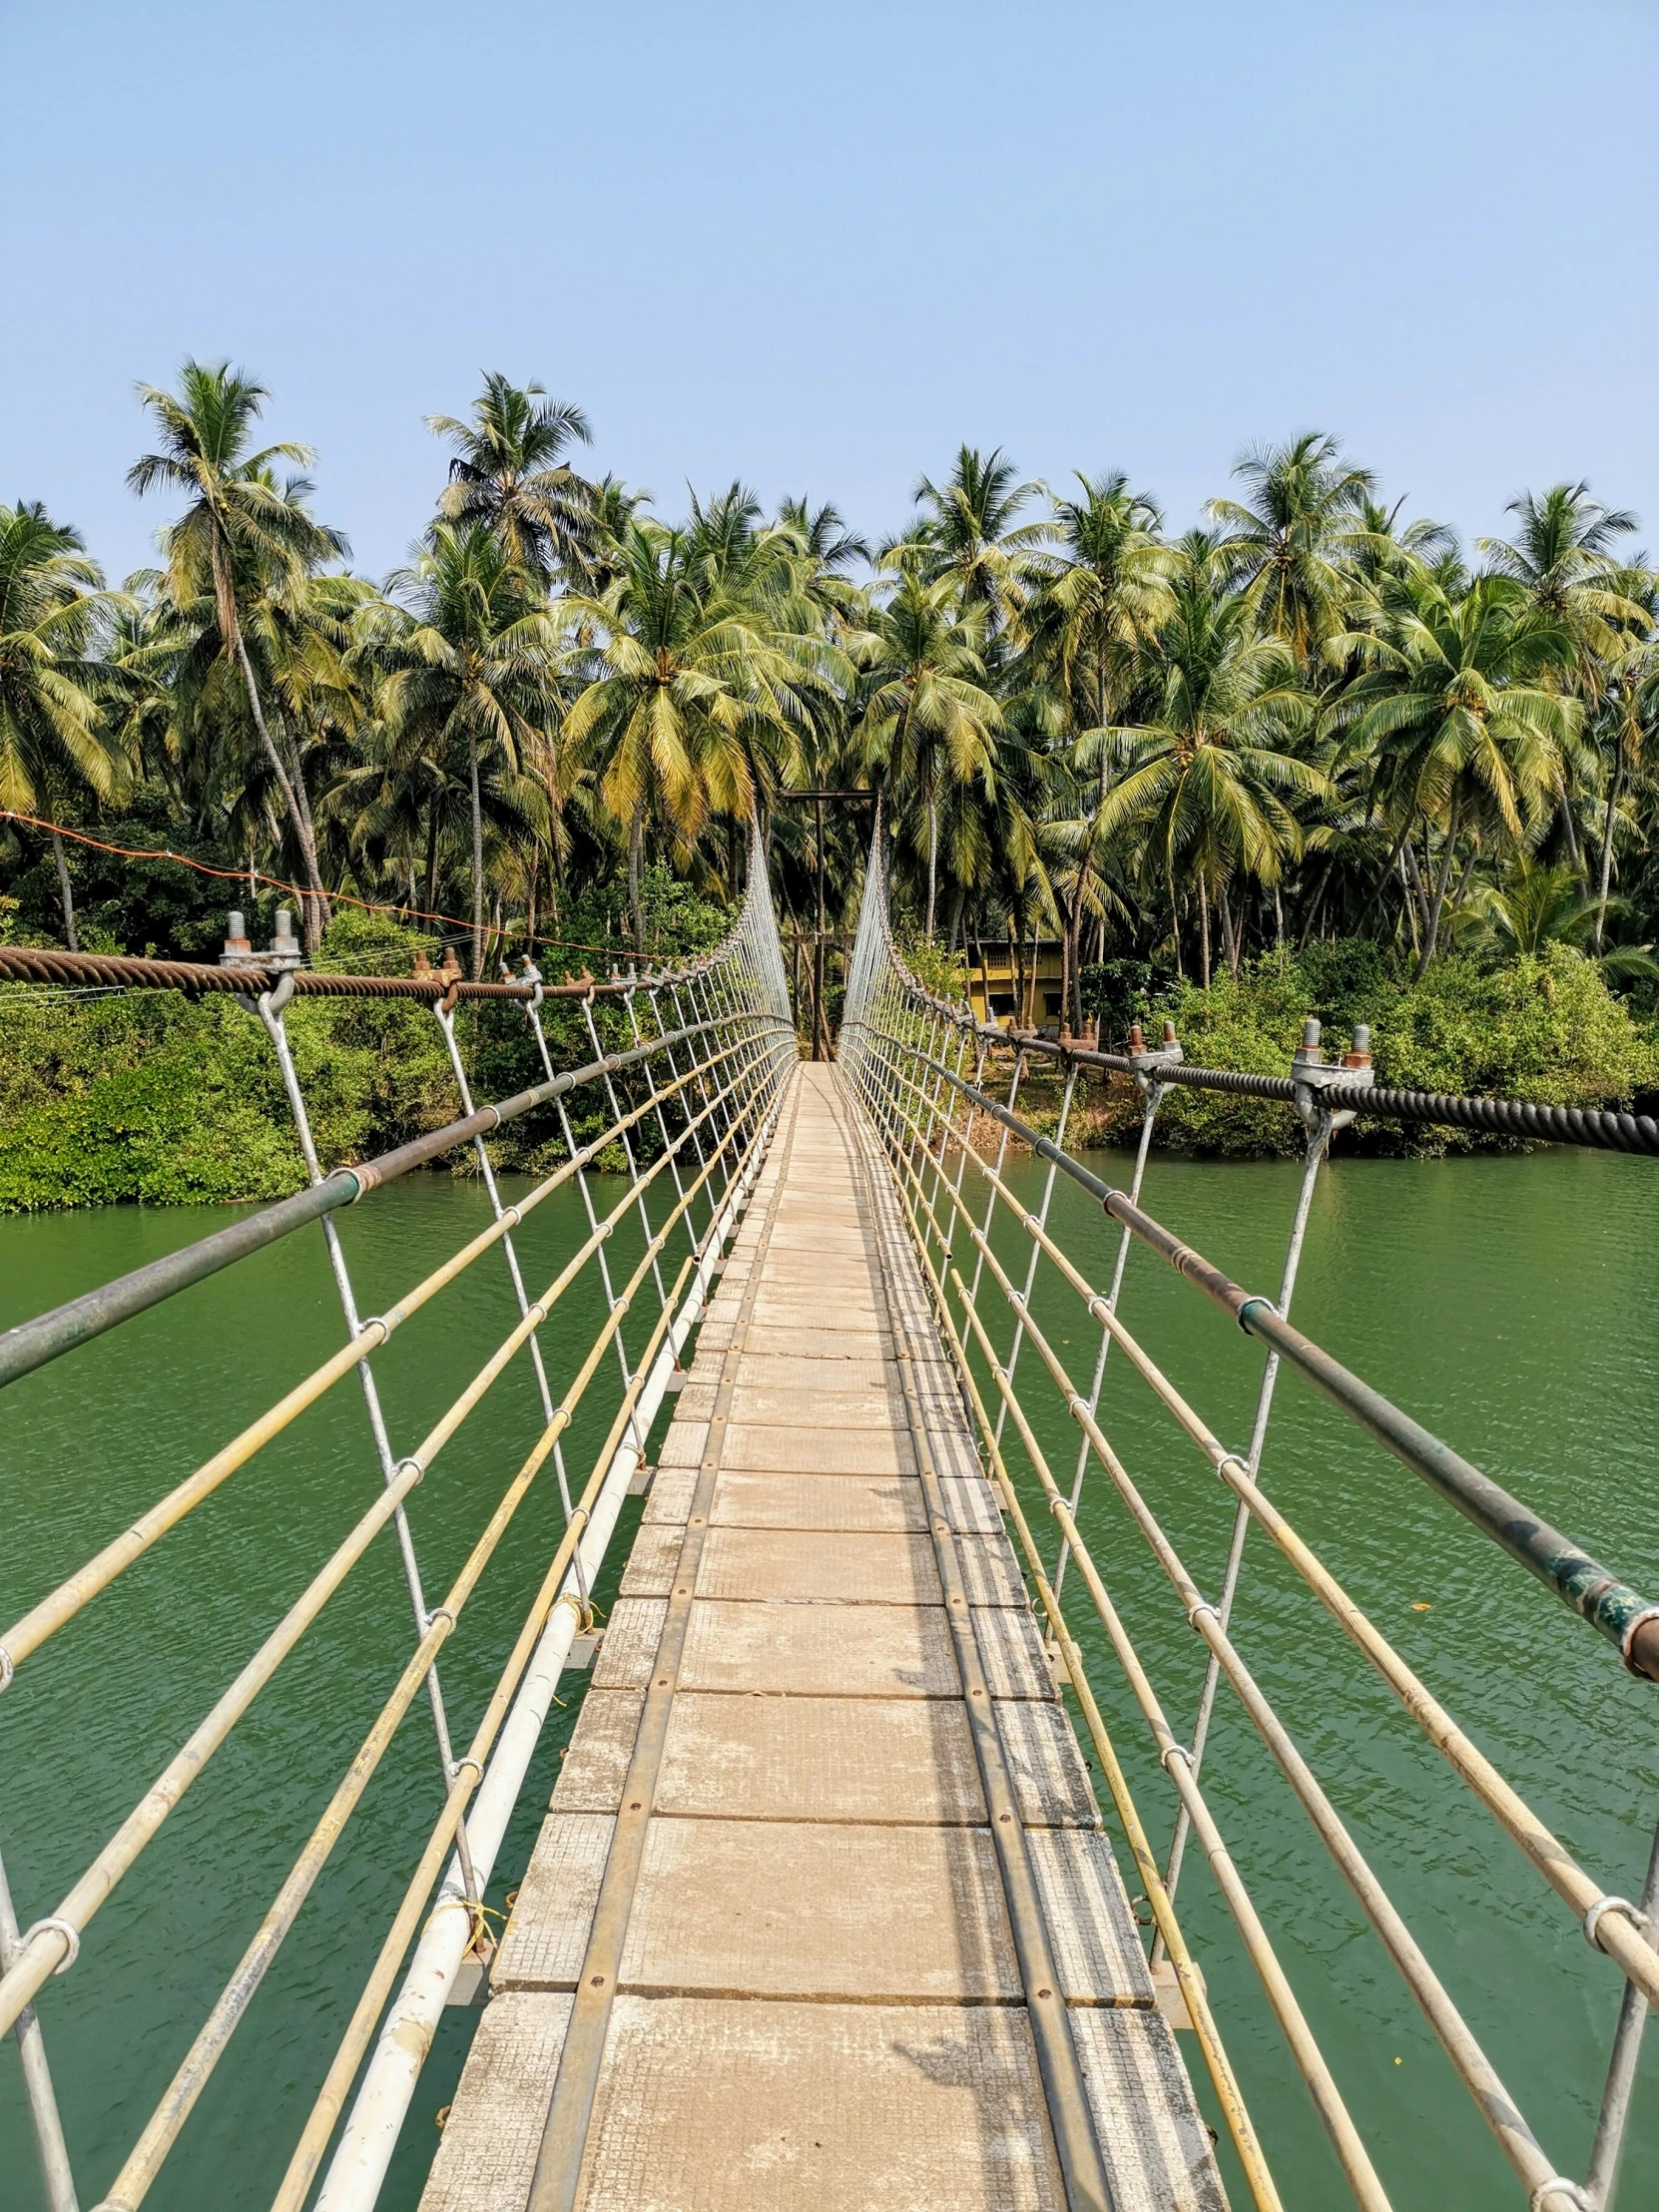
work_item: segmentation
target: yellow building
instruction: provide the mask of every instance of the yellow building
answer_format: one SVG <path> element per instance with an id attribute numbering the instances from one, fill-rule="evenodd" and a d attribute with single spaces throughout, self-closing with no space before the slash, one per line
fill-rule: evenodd
<path id="1" fill-rule="evenodd" d="M 1019 942 L 972 939 L 967 946 L 968 993 L 974 1013 L 979 1020 L 1042 1030 L 1057 1036 L 1066 1015 L 1062 1002 L 1063 950 L 1059 939 L 1024 940 Z"/>

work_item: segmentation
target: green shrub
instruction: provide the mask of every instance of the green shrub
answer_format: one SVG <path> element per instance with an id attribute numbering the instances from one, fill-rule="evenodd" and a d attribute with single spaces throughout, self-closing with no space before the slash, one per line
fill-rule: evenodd
<path id="1" fill-rule="evenodd" d="M 1562 946 L 1491 969 L 1457 956 L 1441 960 L 1416 984 L 1399 979 L 1375 944 L 1353 939 L 1318 945 L 1283 963 L 1270 955 L 1236 979 L 1223 973 L 1206 991 L 1190 981 L 1176 986 L 1162 1008 L 1175 1018 L 1186 1058 L 1194 1064 L 1285 1075 L 1308 1014 L 1323 1020 L 1328 1054 L 1346 1048 L 1355 1022 L 1369 1021 L 1378 1082 L 1390 1087 L 1493 1095 L 1594 1107 L 1621 1105 L 1659 1083 L 1659 1035 L 1610 990 L 1593 962 Z M 1159 1142 L 1220 1156 L 1294 1155 L 1302 1150 L 1303 1126 L 1285 1105 L 1172 1086 L 1159 1110 Z M 1376 1152 L 1439 1152 L 1507 1142 L 1465 1132 L 1362 1122 L 1348 1142 Z M 1124 1140 L 1139 1127 L 1140 1103 L 1128 1084 L 1114 1084 L 1104 1112 L 1106 1134 Z"/>
<path id="2" fill-rule="evenodd" d="M 48 995 L 27 986 L 0 986 L 0 1212 L 123 1202 L 158 1204 L 270 1200 L 301 1187 L 305 1176 L 275 1059 L 257 1016 L 228 997 L 189 1000 L 171 991 L 142 991 L 86 1000 Z M 455 1118 L 461 1110 L 443 1036 L 428 1007 L 412 1000 L 298 998 L 284 1020 L 319 1156 L 326 1169 L 382 1152 Z M 500 1099 L 543 1080 L 544 1067 L 521 1006 L 488 1001 L 459 1008 L 455 1027 L 475 1102 Z M 438 942 L 386 917 L 341 907 L 329 925 L 317 965 L 334 972 L 408 975 L 417 949 L 435 955 Z M 729 930 L 731 916 L 657 869 L 647 878 L 647 913 L 669 959 L 706 948 Z M 510 1122 L 491 1143 L 491 1156 L 502 1168 L 544 1169 L 565 1150 L 555 1107 Z M 579 1001 L 549 1000 L 543 1022 L 556 1070 L 587 1064 L 595 1055 Z M 612 1119 L 603 1087 L 586 1086 L 569 1101 L 578 1142 L 597 1134 Z M 601 999 L 593 1010 L 602 1050 L 627 1050 L 635 1039 L 625 1011 Z M 662 1140 L 650 1115 L 634 1133 L 636 1157 L 652 1157 Z M 451 1173 L 474 1172 L 469 1150 L 449 1156 Z M 573 954 L 562 969 L 546 962 L 550 976 L 584 964 Z M 634 1095 L 619 1078 L 625 1108 Z"/>

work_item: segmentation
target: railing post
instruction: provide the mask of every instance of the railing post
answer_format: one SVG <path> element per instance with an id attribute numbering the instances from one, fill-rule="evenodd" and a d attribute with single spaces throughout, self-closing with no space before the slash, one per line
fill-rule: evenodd
<path id="1" fill-rule="evenodd" d="M 316 1185 L 323 1177 L 283 1020 L 283 1011 L 292 994 L 291 975 L 283 975 L 273 990 L 261 993 L 255 1001 L 238 994 L 258 1014 L 276 1053 L 289 1110 L 309 1180 Z M 365 1353 L 357 1370 L 381 1476 L 388 1487 L 397 1481 L 402 1464 L 393 1454 L 369 1359 Z M 418 1640 L 425 1637 L 433 1618 L 426 1605 L 418 1562 L 404 1505 L 399 1499 L 393 1518 Z M 349 1337 L 361 1335 L 361 1324 L 348 1271 L 335 1224 L 325 1215 L 319 1224 Z M 452 1786 L 457 1772 L 436 1660 L 427 1671 L 426 1682 L 445 1788 Z M 463 1823 L 457 1830 L 457 1850 L 470 1881 L 470 1860 Z M 476 1891 L 469 1887 L 469 1900 L 479 1902 Z"/>
<path id="2" fill-rule="evenodd" d="M 79 2212 L 70 2160 L 38 2016 L 32 2002 L 22 2010 L 13 2026 L 50 2212 Z M 10 1969 L 19 1950 L 19 1931 L 4 1867 L 0 1860 L 0 1974 Z"/>
<path id="3" fill-rule="evenodd" d="M 1139 1061 L 1134 1078 L 1143 1098 L 1142 1122 L 1129 1194 L 1132 1203 L 1138 1203 L 1147 1166 L 1156 1115 L 1168 1085 L 1157 1081 L 1153 1068 L 1181 1059 L 1182 1051 L 1172 1023 L 1165 1022 L 1163 1050 L 1156 1053 L 1145 1053 L 1138 1023 L 1131 1031 L 1132 1055 Z M 1097 1412 L 1111 1346 L 1111 1332 L 1102 1316 L 1100 1341 L 1087 1403 L 1091 1418 Z M 1105 1313 L 1116 1316 L 1132 1235 L 1127 1225 L 1121 1229 Z M 1079 1506 L 1091 1449 L 1086 1432 L 1080 1441 L 1068 1506 L 1074 1517 Z M 1056 1599 L 1061 1594 L 1070 1553 L 1070 1543 L 1062 1534 L 1053 1580 Z"/>
<path id="4" fill-rule="evenodd" d="M 1340 1069 L 1326 1067 L 1321 1050 L 1319 1021 L 1309 1018 L 1302 1045 L 1291 1066 L 1298 1083 L 1296 1106 L 1309 1132 L 1276 1312 L 1288 1320 L 1316 1183 L 1336 1129 L 1353 1123 L 1353 1111 L 1330 1112 L 1320 1101 L 1320 1092 L 1340 1078 L 1351 1085 L 1369 1079 L 1369 1064 Z M 1229 1629 L 1251 1517 L 1248 1505 L 1241 1499 L 1236 1508 L 1218 1611 L 1223 1631 Z M 1262 1375 L 1247 1461 L 1251 1481 L 1257 1480 L 1271 1414 L 1280 1363 L 1278 1354 L 1270 1351 Z M 1193 1773 L 1197 1774 L 1201 1765 L 1219 1682 L 1219 1661 L 1213 1650 L 1208 1658 L 1190 1750 Z M 1174 1830 L 1166 1875 L 1166 1887 L 1173 1899 L 1178 1884 L 1189 1830 L 1183 1808 Z M 1160 1954 L 1155 1942 L 1154 1962 Z"/>

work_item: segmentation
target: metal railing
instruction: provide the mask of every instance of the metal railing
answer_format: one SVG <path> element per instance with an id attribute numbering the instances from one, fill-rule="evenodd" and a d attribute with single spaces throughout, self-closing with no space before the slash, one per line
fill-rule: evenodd
<path id="1" fill-rule="evenodd" d="M 1205 1749 L 1223 1681 L 1256 1731 L 1509 2163 L 1530 2212 L 1602 2212 L 1616 2172 L 1646 2008 L 1659 1996 L 1659 1837 L 1639 1903 L 1609 1893 L 1504 1779 L 1275 1503 L 1261 1478 L 1279 1372 L 1289 1364 L 1608 1640 L 1632 1672 L 1659 1679 L 1659 1610 L 1289 1323 L 1315 1184 L 1335 1130 L 1370 1110 L 1640 1151 L 1659 1150 L 1659 1128 L 1638 1118 L 1376 1092 L 1363 1065 L 1327 1066 L 1312 1034 L 1285 1080 L 1185 1068 L 1171 1034 L 1162 1053 L 1107 1054 L 992 1028 L 918 984 L 892 941 L 878 830 L 866 879 L 837 1058 L 881 1143 L 990 1471 L 1113 1802 L 1153 1920 L 1152 1965 L 1174 1975 L 1255 2205 L 1264 2212 L 1282 2202 L 1176 1912 L 1187 1844 L 1195 1837 L 1358 2205 L 1382 2212 L 1390 2201 L 1204 1789 Z M 1584 2180 L 1569 2179 L 1545 2150 L 1253 1670 L 1232 1625 L 1252 1524 L 1258 1526 L 1543 1883 L 1625 1981 L 1594 2142 Z M 1250 1090 L 1291 1104 L 1306 1125 L 1304 1160 L 1277 1299 L 1248 1293 L 1140 1206 L 1157 1109 L 1172 1081 Z M 1229 1314 L 1266 1349 L 1248 1446 L 1231 1449 L 1151 1357 L 1119 1314 L 1129 1247 L 1138 1240 Z M 1232 1497 L 1231 1529 L 1219 1587 L 1207 1592 L 1193 1576 L 1155 1506 L 1113 1442 L 1102 1400 L 1109 1370 L 1124 1363 Z M 1206 1657 L 1195 1717 L 1184 1732 L 1173 1723 L 1078 1523 L 1090 1476 L 1116 1494 Z M 1061 1598 L 1073 1572 L 1174 1791 L 1173 1842 L 1162 1863 L 1154 1853 Z M 1142 1123 L 1128 1190 L 1112 1187 L 1064 1149 L 1084 1069 L 1127 1074 L 1141 1089 Z M 1121 1226 L 1109 1279 L 1097 1282 L 1074 1263 L 1050 1228 L 1051 1202 L 1062 1175 Z M 1044 1137 L 1018 1109 L 1035 1054 L 1058 1063 L 1056 1134 Z M 1011 1139 L 1046 1164 L 1041 1199 L 1033 1209 L 1009 1181 Z M 1047 1442 L 1058 1411 L 1076 1427 L 1076 1458 L 1062 1465 Z M 1068 1319 L 1046 1327 L 1035 1313 L 1039 1269 Z M 1039 1543 L 1025 1495 L 1054 1523 L 1051 1549 Z M 1067 1346 L 1077 1333 L 1094 1349 L 1076 1373 Z M 993 1060 L 1012 1063 L 1002 1095 L 990 1092 Z M 1559 1128 L 1515 1115 L 1557 1116 Z"/>
<path id="2" fill-rule="evenodd" d="M 359 1377 L 376 1479 L 352 1525 L 113 1835 L 49 1911 L 20 1929 L 0 1863 L 0 2030 L 14 2029 L 51 2212 L 78 2212 L 76 2188 L 37 2009 L 56 1976 L 94 1964 L 84 1950 L 95 1917 L 383 1530 L 393 1529 L 412 1615 L 413 1643 L 383 1652 L 388 1687 L 377 1715 L 104 2198 L 99 2212 L 134 2212 L 147 2196 L 413 1703 L 426 1692 L 437 1752 L 430 1827 L 273 2203 L 294 2209 L 307 2199 L 377 2028 L 381 2030 L 318 2199 L 333 2207 L 374 2203 L 437 2021 L 467 1958 L 488 1965 L 484 1892 L 575 1637 L 592 1626 L 591 1594 L 657 1412 L 684 1373 L 680 1361 L 760 1168 L 798 1048 L 763 854 L 756 843 L 742 917 L 717 951 L 671 971 L 552 987 L 529 968 L 518 982 L 476 985 L 440 971 L 405 979 L 328 976 L 252 954 L 217 967 L 4 950 L 0 978 L 42 985 L 232 990 L 261 1022 L 276 1056 L 309 1181 L 303 1191 L 0 1337 L 0 1385 L 15 1381 L 309 1223 L 319 1223 L 347 1335 L 337 1351 L 0 1631 L 0 1714 L 29 1691 L 29 1660 L 86 1607 L 351 1372 Z M 284 1023 L 294 996 L 398 997 L 428 1003 L 441 1028 L 462 1111 L 442 1128 L 362 1165 L 323 1172 Z M 472 1145 L 492 1222 L 382 1312 L 362 1318 L 333 1216 L 411 1170 Z M 537 1426 L 440 1602 L 430 1604 L 405 1506 L 412 1491 L 521 1354 L 534 1374 Z M 398 1449 L 372 1362 L 398 1328 L 499 1247 L 519 1319 L 414 1447 Z M 457 1756 L 438 1662 L 527 1493 L 551 1461 L 564 1525 L 471 1737 Z M 452 1014 L 469 997 L 516 1002 L 525 1014 L 546 1079 L 499 1103 L 476 1106 Z M 505 1205 L 484 1142 L 492 1130 L 544 1106 L 557 1112 L 565 1159 Z M 530 1297 L 513 1233 L 557 1192 L 574 1183 L 586 1228 L 545 1289 Z M 577 1002 L 593 1059 L 556 1075 L 540 1009 L 554 995 Z M 555 1337 L 545 1325 L 591 1270 L 605 1311 L 597 1336 Z M 621 1153 L 625 1194 L 601 1216 L 585 1170 Z M 596 996 L 613 1004 L 632 1042 L 605 1051 L 594 1016 Z M 579 1094 L 599 1101 L 600 1131 L 578 1143 L 568 1103 Z M 566 1469 L 566 1447 L 580 1440 L 592 1466 L 578 1487 Z M 625 1275 L 610 1263 L 622 1229 L 638 1255 Z M 588 1401 L 596 1374 L 614 1362 L 616 1386 Z"/>

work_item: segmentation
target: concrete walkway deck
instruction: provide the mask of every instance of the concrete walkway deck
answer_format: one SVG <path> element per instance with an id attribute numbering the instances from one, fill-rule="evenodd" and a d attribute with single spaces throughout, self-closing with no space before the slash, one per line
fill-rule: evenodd
<path id="1" fill-rule="evenodd" d="M 1221 2212 L 1222 2189 L 1174 2037 L 1158 2011 L 1125 1894 L 926 1301 L 889 1180 L 829 1066 L 798 1074 L 757 1192 L 703 1328 L 583 1709 L 492 1976 L 492 1987 L 422 2202 L 422 2212 L 525 2212 L 539 2155 L 548 2205 L 609 2212 L 1061 2212 L 1068 2203 L 1055 2127 L 1092 2133 L 1117 2212 Z"/>

